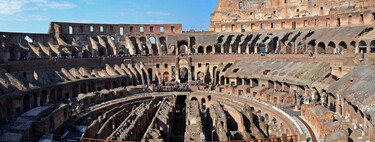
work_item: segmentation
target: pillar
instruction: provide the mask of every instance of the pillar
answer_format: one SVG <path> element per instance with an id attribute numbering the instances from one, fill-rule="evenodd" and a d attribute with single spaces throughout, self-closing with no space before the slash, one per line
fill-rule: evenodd
<path id="1" fill-rule="evenodd" d="M 39 96 L 37 96 L 37 106 L 39 107 L 41 105 L 40 101 L 41 97 Z"/>

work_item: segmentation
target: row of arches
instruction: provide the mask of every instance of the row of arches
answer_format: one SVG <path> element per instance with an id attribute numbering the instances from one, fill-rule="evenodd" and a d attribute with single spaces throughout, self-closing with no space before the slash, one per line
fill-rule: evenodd
<path id="1" fill-rule="evenodd" d="M 10 98 L 10 97 L 6 99 L 7 101 L 3 103 L 0 102 L 0 122 L 4 122 L 14 116 L 23 114 L 31 109 L 39 106 L 43 106 L 48 104 L 63 103 L 67 101 L 68 99 L 73 100 L 81 93 L 85 93 L 99 91 L 103 89 L 107 89 L 108 90 L 120 87 L 125 87 L 132 83 L 127 78 L 121 77 L 116 79 L 96 80 L 89 80 L 74 82 L 67 84 L 44 89 L 34 90 L 29 92 L 25 92 L 20 99 L 21 104 L 14 104 L 14 102 L 19 100 L 16 98 Z"/>

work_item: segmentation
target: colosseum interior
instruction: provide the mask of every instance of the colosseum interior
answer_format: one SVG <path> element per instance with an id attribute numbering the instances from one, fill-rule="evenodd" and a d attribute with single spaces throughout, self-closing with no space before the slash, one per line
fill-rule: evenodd
<path id="1" fill-rule="evenodd" d="M 375 11 L 375 0 L 218 0 L 216 8 L 211 14 L 210 26 L 207 32 L 183 31 L 182 24 L 106 24 L 51 22 L 47 34 L 0 32 L 0 141 L 156 141 L 255 141 L 286 142 L 307 141 L 346 142 L 375 141 Z"/>

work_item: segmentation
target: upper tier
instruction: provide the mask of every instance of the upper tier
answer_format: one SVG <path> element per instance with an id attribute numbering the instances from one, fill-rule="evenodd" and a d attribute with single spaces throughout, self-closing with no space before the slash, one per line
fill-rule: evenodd
<path id="1" fill-rule="evenodd" d="M 318 27 L 336 27 L 353 25 L 374 24 L 375 22 L 375 0 L 219 0 L 215 10 L 211 15 L 211 23 L 208 31 L 222 32 L 235 31 L 235 32 L 256 30 L 279 29 L 294 29 Z"/>

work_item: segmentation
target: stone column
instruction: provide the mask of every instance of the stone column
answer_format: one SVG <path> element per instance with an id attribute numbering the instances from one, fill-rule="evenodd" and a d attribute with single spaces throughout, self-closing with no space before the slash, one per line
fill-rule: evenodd
<path id="1" fill-rule="evenodd" d="M 42 98 L 39 96 L 37 96 L 37 106 L 39 107 L 41 104 L 40 99 Z"/>
<path id="2" fill-rule="evenodd" d="M 191 62 L 191 56 L 189 56 L 188 59 L 188 81 L 192 81 L 192 76 L 191 65 L 192 67 Z"/>
<path id="3" fill-rule="evenodd" d="M 250 54 L 250 48 L 247 44 L 246 47 L 246 52 L 245 50 L 246 54 Z"/>
<path id="4" fill-rule="evenodd" d="M 221 54 L 224 54 L 224 46 L 221 46 Z"/>
<path id="5" fill-rule="evenodd" d="M 326 106 L 327 96 L 326 92 L 322 92 L 321 97 L 321 105 L 325 107 Z"/>
<path id="6" fill-rule="evenodd" d="M 229 52 L 231 55 L 232 51 L 232 45 L 229 45 Z"/>
<path id="7" fill-rule="evenodd" d="M 176 59 L 176 63 L 175 67 L 176 65 L 175 72 L 176 78 L 175 78 L 177 82 L 180 82 L 180 69 L 179 62 L 179 58 L 177 55 Z"/>

